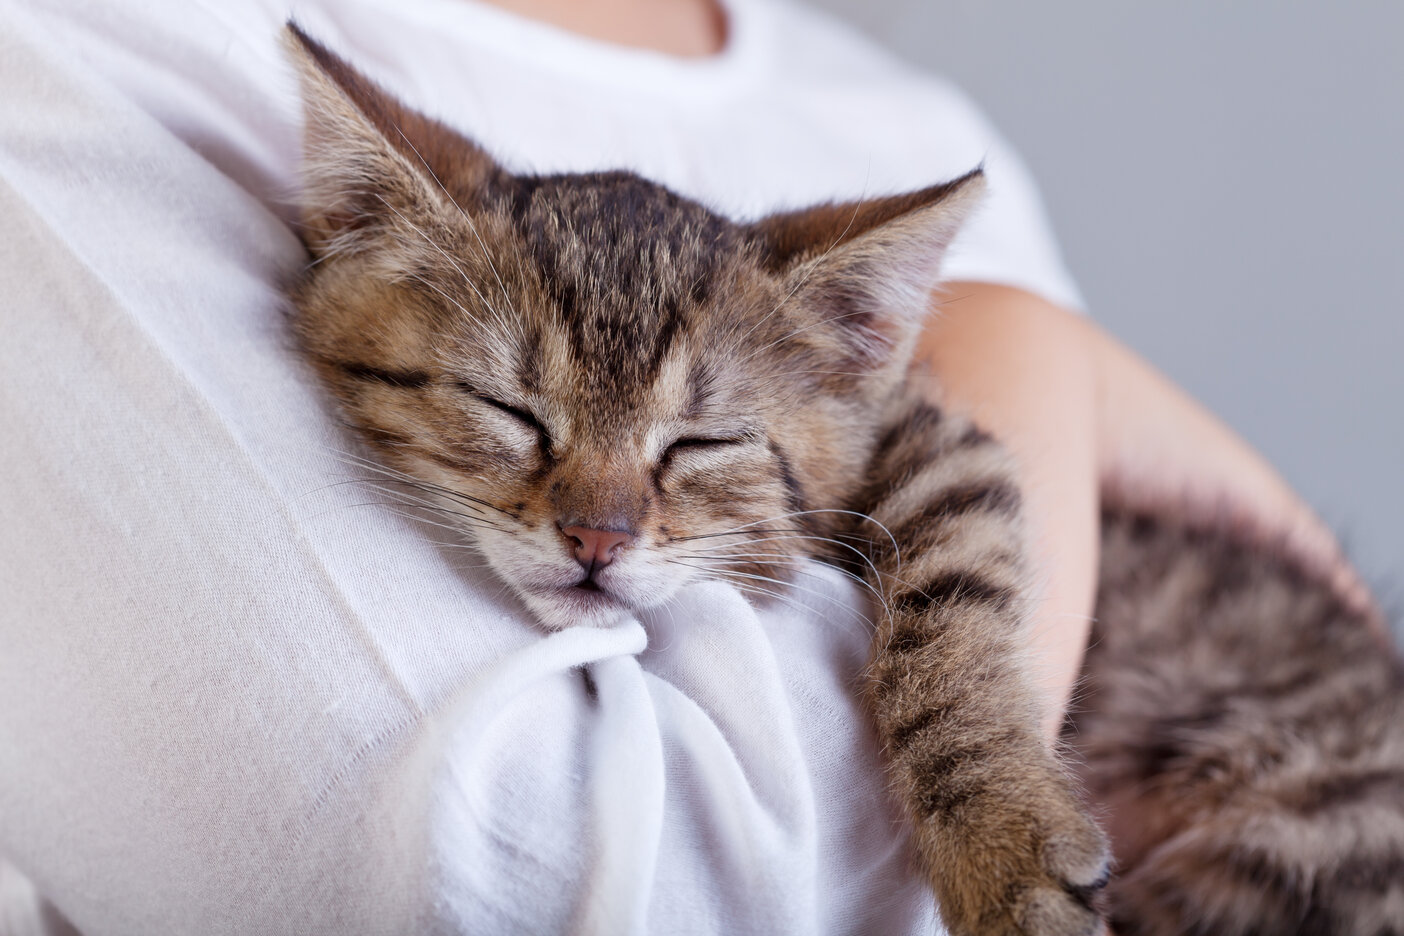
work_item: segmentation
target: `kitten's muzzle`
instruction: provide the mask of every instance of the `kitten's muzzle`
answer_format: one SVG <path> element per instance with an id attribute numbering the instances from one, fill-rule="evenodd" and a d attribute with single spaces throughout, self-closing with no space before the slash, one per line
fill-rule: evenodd
<path id="1" fill-rule="evenodd" d="M 573 525 L 560 528 L 574 557 L 586 572 L 586 581 L 592 581 L 596 572 L 611 563 L 619 550 L 634 543 L 634 537 L 630 532 L 619 530 L 600 530 Z"/>

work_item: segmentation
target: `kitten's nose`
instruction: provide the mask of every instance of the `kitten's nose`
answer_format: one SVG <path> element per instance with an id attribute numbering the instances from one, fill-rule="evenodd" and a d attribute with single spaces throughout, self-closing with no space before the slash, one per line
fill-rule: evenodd
<path id="1" fill-rule="evenodd" d="M 598 530 L 579 526 L 568 526 L 560 528 L 568 540 L 576 559 L 587 572 L 592 574 L 597 569 L 608 565 L 614 558 L 617 550 L 632 543 L 634 538 L 630 533 L 623 531 Z"/>

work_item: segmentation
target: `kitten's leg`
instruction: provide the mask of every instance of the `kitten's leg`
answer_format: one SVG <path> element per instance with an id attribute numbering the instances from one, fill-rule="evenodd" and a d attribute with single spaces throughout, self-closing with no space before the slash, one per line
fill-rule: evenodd
<path id="1" fill-rule="evenodd" d="M 1037 699 L 1021 666 L 1026 591 L 1018 490 L 1005 455 L 989 437 L 923 403 L 912 403 L 874 452 L 869 496 L 862 508 L 893 537 L 868 522 L 861 532 L 872 539 L 870 578 L 886 598 L 886 611 L 875 636 L 867 698 L 886 754 L 893 785 L 911 822 L 918 854 L 934 885 L 944 921 L 953 934 L 1091 934 L 1101 926 L 1092 901 L 1106 880 L 1107 852 L 1103 836 L 1082 808 L 1071 780 L 1041 736 Z"/>

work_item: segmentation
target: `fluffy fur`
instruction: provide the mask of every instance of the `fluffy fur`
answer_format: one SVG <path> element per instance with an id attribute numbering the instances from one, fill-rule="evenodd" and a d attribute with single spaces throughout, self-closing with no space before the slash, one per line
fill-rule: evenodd
<path id="1" fill-rule="evenodd" d="M 1115 932 L 1129 936 L 1296 934 L 1324 936 L 1387 936 L 1404 933 L 1404 669 L 1383 631 L 1349 610 L 1311 573 L 1223 523 L 1173 526 L 1146 514 L 1123 509 L 1106 515 L 1097 625 L 1087 663 L 1087 697 L 1067 733 L 1093 797 L 1105 806 L 1119 868 L 1110 896 Z"/>
<path id="2" fill-rule="evenodd" d="M 920 858 L 953 934 L 1086 934 L 1098 928 L 1097 895 L 1108 879 L 1106 841 L 1079 801 L 1072 776 L 1040 740 L 1035 695 L 1017 662 L 1027 604 L 1018 488 L 1003 453 L 990 437 L 935 407 L 906 384 L 912 345 L 926 313 L 941 254 L 984 186 L 979 172 L 908 195 L 814 208 L 740 225 L 628 172 L 526 177 L 507 172 L 470 141 L 397 103 L 324 48 L 293 28 L 289 44 L 302 69 L 307 107 L 306 241 L 316 261 L 294 294 L 301 345 L 348 415 L 413 499 L 451 517 L 546 627 L 605 626 L 701 577 L 724 578 L 761 595 L 780 588 L 795 559 L 818 556 L 850 567 L 882 599 L 865 696 Z M 1102 705 L 1079 723 L 1087 783 L 1110 803 L 1125 874 L 1113 888 L 1112 908 L 1131 932 L 1290 932 L 1290 926 L 1223 928 L 1249 890 L 1261 906 L 1281 898 L 1337 921 L 1350 911 L 1315 894 L 1317 861 L 1335 861 L 1362 841 L 1339 829 L 1270 839 L 1256 810 L 1311 810 L 1312 794 L 1369 799 L 1378 809 L 1367 865 L 1400 866 L 1399 746 L 1381 720 L 1397 710 L 1398 676 L 1329 680 L 1354 701 L 1363 691 L 1380 704 L 1361 718 L 1346 708 L 1325 736 L 1306 742 L 1324 771 L 1353 743 L 1354 785 L 1302 778 L 1298 798 L 1271 801 L 1191 748 L 1163 746 L 1190 736 L 1262 752 L 1308 731 L 1265 706 L 1257 723 L 1225 718 L 1266 672 L 1259 661 L 1214 650 L 1245 628 L 1315 627 L 1328 615 L 1324 589 L 1300 581 L 1320 615 L 1287 621 L 1284 598 L 1245 599 L 1204 627 L 1185 556 L 1222 575 L 1233 549 L 1216 539 L 1211 549 L 1172 534 L 1113 539 L 1103 602 L 1107 635 L 1089 677 Z M 1266 861 L 1288 884 L 1245 878 L 1237 891 L 1223 889 L 1244 848 L 1295 844 L 1304 858 Z M 1385 894 L 1374 918 L 1398 920 L 1386 878 L 1336 875 Z M 1262 629 L 1252 653 L 1304 650 Z M 1278 567 L 1248 556 L 1257 576 L 1232 580 L 1251 592 Z M 591 530 L 624 544 L 590 564 Z M 1329 605 L 1334 635 L 1362 630 L 1340 607 Z M 1316 691 L 1304 675 L 1291 682 L 1293 705 Z M 1197 702 L 1202 665 L 1215 703 Z M 1362 924 L 1323 932 L 1388 932 Z M 1160 642 L 1133 637 L 1152 625 Z"/>

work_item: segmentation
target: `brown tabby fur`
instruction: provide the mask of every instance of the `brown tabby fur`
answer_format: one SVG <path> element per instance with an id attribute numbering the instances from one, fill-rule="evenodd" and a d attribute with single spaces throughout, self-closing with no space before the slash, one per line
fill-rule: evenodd
<path id="1" fill-rule="evenodd" d="M 1119 870 L 1110 893 L 1115 931 L 1130 936 L 1185 934 L 1279 934 L 1377 936 L 1404 934 L 1404 666 L 1382 632 L 1352 612 L 1305 570 L 1222 524 L 1172 527 L 1135 511 L 1119 510 L 1105 517 L 1098 619 L 1088 661 L 1088 693 L 1067 735 L 1078 754 L 1090 794 L 1106 807 Z"/>
<path id="2" fill-rule="evenodd" d="M 627 172 L 535 177 L 509 174 L 470 141 L 398 104 L 295 27 L 289 44 L 301 65 L 308 112 L 306 239 L 316 261 L 294 294 L 302 346 L 346 411 L 414 500 L 449 513 L 546 627 L 606 625 L 705 576 L 766 593 L 799 557 L 822 557 L 855 569 L 883 600 L 865 698 L 947 927 L 955 934 L 1092 934 L 1108 861 L 1103 836 L 1079 803 L 1074 779 L 1040 739 L 1036 698 L 1018 662 L 1027 603 L 1018 489 L 1005 456 L 991 438 L 925 401 L 905 378 L 942 251 L 984 187 L 980 173 L 904 196 L 810 209 L 740 225 Z M 1102 640 L 1088 676 L 1099 707 L 1084 714 L 1072 739 L 1087 760 L 1084 781 L 1109 805 L 1123 869 L 1109 902 L 1128 933 L 1292 933 L 1294 924 L 1268 904 L 1325 932 L 1394 933 L 1400 923 L 1401 789 L 1398 668 L 1388 654 L 1366 652 L 1362 628 L 1315 584 L 1212 536 L 1174 532 L 1145 522 L 1110 527 Z M 599 572 L 582 573 L 564 527 L 628 532 L 633 542 Z M 1351 670 L 1313 678 L 1324 660 Z"/>

